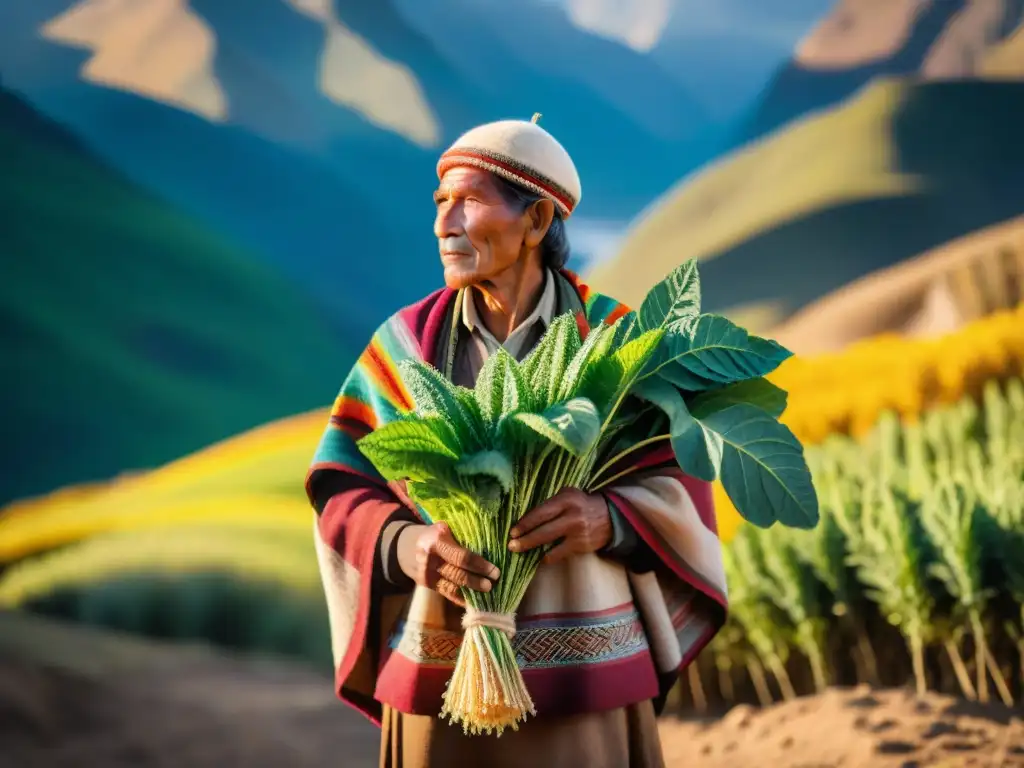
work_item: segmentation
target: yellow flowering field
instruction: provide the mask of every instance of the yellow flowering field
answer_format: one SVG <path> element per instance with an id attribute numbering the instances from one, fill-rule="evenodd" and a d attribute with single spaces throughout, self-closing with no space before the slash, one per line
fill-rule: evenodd
<path id="1" fill-rule="evenodd" d="M 782 419 L 805 445 L 817 445 L 835 434 L 863 438 L 886 412 L 897 414 L 903 423 L 914 424 L 924 412 L 968 398 L 979 399 L 987 381 L 1004 381 L 1024 374 L 1024 303 L 1015 308 L 984 317 L 951 334 L 929 339 L 909 339 L 893 334 L 872 337 L 832 354 L 790 358 L 768 378 L 789 393 L 788 407 Z M 715 485 L 715 497 L 722 540 L 731 539 L 741 521 L 720 484 Z"/>

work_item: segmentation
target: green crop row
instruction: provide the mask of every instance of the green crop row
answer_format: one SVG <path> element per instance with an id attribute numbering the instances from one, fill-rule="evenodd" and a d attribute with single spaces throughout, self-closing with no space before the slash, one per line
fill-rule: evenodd
<path id="1" fill-rule="evenodd" d="M 1003 384 L 989 381 L 979 402 L 967 398 L 953 406 L 927 412 L 914 423 L 902 423 L 894 413 L 886 413 L 863 440 L 834 436 L 806 451 L 821 505 L 822 520 L 813 531 L 743 526 L 724 550 L 730 605 L 729 622 L 691 673 L 688 689 L 699 708 L 714 702 L 785 699 L 833 684 L 914 685 L 917 691 L 942 690 L 985 701 L 995 695 L 1007 703 L 1024 696 L 1024 382 L 1014 378 Z"/>

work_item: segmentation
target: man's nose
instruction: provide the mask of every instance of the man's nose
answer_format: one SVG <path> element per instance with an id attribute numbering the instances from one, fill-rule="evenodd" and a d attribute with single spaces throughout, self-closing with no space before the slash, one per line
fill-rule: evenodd
<path id="1" fill-rule="evenodd" d="M 458 206 L 446 202 L 438 206 L 434 226 L 434 231 L 435 235 L 439 240 L 444 238 L 461 236 L 464 232 L 464 228 L 461 213 Z"/>

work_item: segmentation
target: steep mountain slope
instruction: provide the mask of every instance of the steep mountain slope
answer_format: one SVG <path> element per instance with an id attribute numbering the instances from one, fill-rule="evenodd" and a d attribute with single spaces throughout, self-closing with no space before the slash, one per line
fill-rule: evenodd
<path id="1" fill-rule="evenodd" d="M 436 50 L 487 93 L 491 117 L 524 116 L 542 112 L 544 125 L 569 149 L 584 176 L 584 202 L 581 208 L 588 216 L 630 216 L 671 183 L 674 177 L 710 156 L 712 138 L 705 110 L 657 64 L 629 48 L 582 32 L 571 24 L 562 10 L 542 2 L 510 3 L 499 0 L 441 0 L 428 4 L 407 0 L 394 0 L 402 15 L 435 45 Z"/>
<path id="2" fill-rule="evenodd" d="M 111 166 L 246 246 L 317 298 L 354 339 L 363 339 L 388 312 L 436 287 L 440 276 L 431 229 L 436 156 L 458 133 L 483 120 L 543 112 L 543 122 L 574 154 L 586 179 L 582 217 L 627 220 L 705 155 L 704 117 L 679 84 L 644 56 L 573 27 L 560 12 L 538 1 L 538 17 L 508 3 L 455 0 L 416 5 L 404 0 L 254 0 L 243 7 L 225 0 L 196 0 L 184 5 L 145 0 L 110 5 L 94 0 L 43 0 L 0 7 L 0 72 L 41 111 L 63 123 Z"/>
<path id="3" fill-rule="evenodd" d="M 324 404 L 352 359 L 326 317 L 250 255 L 213 236 L 195 222 L 110 171 L 61 128 L 41 117 L 12 93 L 0 89 L 0 154 L 5 160 L 0 181 L 0 207 L 3 211 L 3 279 L 0 283 L 4 440 L 0 450 L 0 501 L 43 492 L 65 484 L 109 477 L 126 470 L 150 467 L 266 420 Z"/>
<path id="4" fill-rule="evenodd" d="M 100 18 L 108 32 L 70 23 L 59 11 L 68 0 L 43 0 L 38 4 L 0 10 L 0 27 L 15 45 L 0 48 L 0 65 L 8 80 L 45 113 L 66 125 L 105 161 L 136 182 L 232 237 L 316 297 L 353 339 L 363 339 L 391 307 L 417 297 L 437 281 L 435 249 L 429 231 L 433 160 L 422 149 L 391 131 L 382 130 L 351 109 L 333 102 L 318 87 L 317 70 L 325 42 L 323 24 L 273 0 L 253 0 L 251 17 L 219 0 L 202 0 L 191 9 L 224 22 L 231 32 L 220 37 L 208 68 L 225 97 L 225 117 L 218 121 L 136 94 L 132 86 L 113 87 L 112 74 L 99 83 L 80 80 L 103 51 L 120 64 L 122 74 L 160 51 L 147 49 L 147 39 L 118 34 L 118 13 Z M 94 48 L 85 51 L 56 45 L 35 34 L 54 19 L 63 20 L 62 39 L 91 32 Z M 408 279 L 396 286 L 390 276 L 401 266 Z M 169 33 L 162 26 L 153 32 L 157 42 Z M 122 41 L 136 42 L 138 47 L 121 48 Z M 412 255 L 420 242 L 424 258 Z M 197 17 L 211 34 L 210 22 Z"/>
<path id="5" fill-rule="evenodd" d="M 881 80 L 839 108 L 809 117 L 724 159 L 683 183 L 657 203 L 628 235 L 615 259 L 597 267 L 589 278 L 595 288 L 607 290 L 627 302 L 636 302 L 675 265 L 689 257 L 703 258 L 702 278 L 708 310 L 719 310 L 738 304 L 781 302 L 789 313 L 851 280 L 914 255 L 954 237 L 1024 211 L 1024 142 L 1024 83 L 971 81 L 912 83 Z"/>
<path id="6" fill-rule="evenodd" d="M 651 64 L 646 56 L 620 43 L 585 33 L 572 24 L 565 12 L 550 4 L 536 1 L 515 5 L 495 0 L 444 0 L 439 10 L 437 3 L 427 7 L 412 0 L 394 0 L 400 11 L 434 42 L 437 47 L 501 101 L 538 97 L 546 100 L 558 93 L 561 101 L 550 105 L 553 117 L 561 111 L 581 110 L 592 112 L 612 108 L 620 120 L 664 140 L 688 139 L 699 133 L 708 121 L 704 111 L 687 91 L 665 71 Z M 591 141 L 581 129 L 585 124 L 569 124 L 579 135 L 576 144 Z M 450 43 L 453 35 L 465 43 L 454 50 Z M 515 88 L 525 88 L 536 93 L 517 93 Z"/>
<path id="7" fill-rule="evenodd" d="M 736 138 L 735 146 L 764 135 L 796 117 L 837 104 L 879 76 L 913 76 L 930 80 L 959 79 L 985 75 L 987 57 L 1024 25 L 1024 3 L 1019 0 L 841 0 L 800 45 L 791 60 L 778 71 Z M 1024 64 L 1011 73 L 1002 72 L 1024 80 Z"/>

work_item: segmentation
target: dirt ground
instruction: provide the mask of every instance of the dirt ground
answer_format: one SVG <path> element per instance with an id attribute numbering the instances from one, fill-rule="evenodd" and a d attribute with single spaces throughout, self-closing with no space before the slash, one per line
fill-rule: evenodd
<path id="1" fill-rule="evenodd" d="M 1024 712 L 1010 710 L 1000 705 L 979 705 L 936 694 L 919 699 L 910 692 L 897 690 L 875 691 L 864 689 L 835 689 L 761 710 L 746 706 L 735 707 L 721 719 L 711 724 L 663 721 L 661 732 L 667 765 L 706 768 L 726 768 L 758 765 L 791 768 L 864 767 L 879 768 L 1006 768 L 1024 766 Z"/>
<path id="2" fill-rule="evenodd" d="M 328 679 L 309 670 L 280 662 L 234 658 L 198 647 L 166 646 L 0 613 L 0 766 L 7 768 L 120 768 L 124 767 L 249 768 L 344 768 L 376 765 L 378 733 L 372 725 L 333 698 Z M 739 706 L 714 723 L 662 719 L 662 739 L 667 765 L 691 768 L 775 766 L 779 768 L 872 767 L 885 768 L 1024 767 L 1024 713 L 995 705 L 981 708 L 938 695 L 919 700 L 901 691 L 836 690 L 762 710 Z"/>

